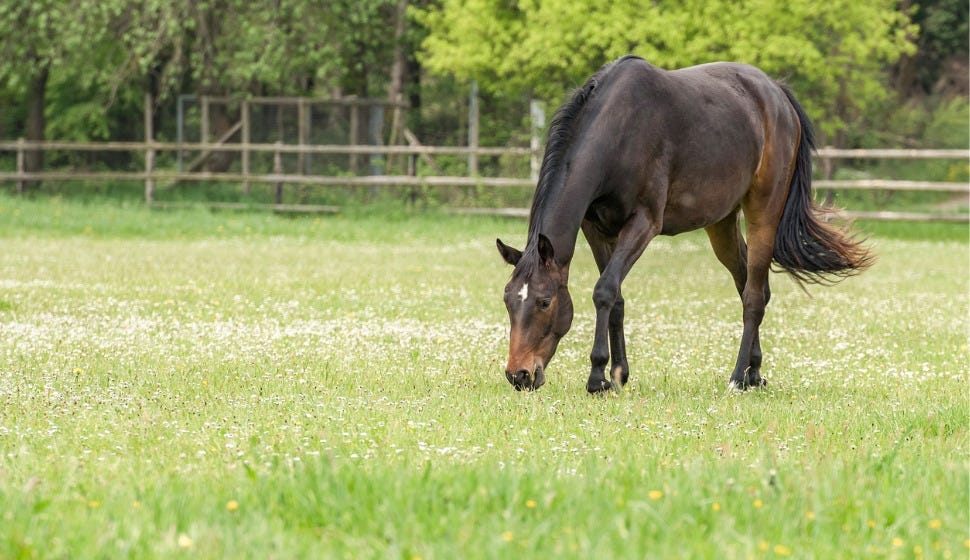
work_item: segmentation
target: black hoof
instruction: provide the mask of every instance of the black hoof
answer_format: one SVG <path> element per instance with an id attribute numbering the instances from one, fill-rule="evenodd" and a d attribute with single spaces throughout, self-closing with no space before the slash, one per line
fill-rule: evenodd
<path id="1" fill-rule="evenodd" d="M 591 394 L 595 394 L 602 393 L 608 391 L 612 389 L 614 385 L 610 382 L 604 379 L 596 380 L 590 379 L 587 384 L 587 391 Z"/>

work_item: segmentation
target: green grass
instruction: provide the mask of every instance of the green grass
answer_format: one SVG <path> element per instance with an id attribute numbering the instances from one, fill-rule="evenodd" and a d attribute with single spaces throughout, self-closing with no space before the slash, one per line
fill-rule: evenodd
<path id="1" fill-rule="evenodd" d="M 627 389 L 601 398 L 585 394 L 595 268 L 584 246 L 570 275 L 577 319 L 549 368 L 547 385 L 535 393 L 515 393 L 503 377 L 508 325 L 500 294 L 509 272 L 494 249 L 495 236 L 521 247 L 525 222 L 384 209 L 320 217 L 148 210 L 134 204 L 0 199 L 0 557 L 387 558 L 658 558 L 685 557 L 734 558 L 966 558 L 970 550 L 968 468 L 968 331 L 970 247 L 966 226 L 863 226 L 880 257 L 876 267 L 833 288 L 814 288 L 810 298 L 782 275 L 773 275 L 773 298 L 762 330 L 768 388 L 738 395 L 725 388 L 740 332 L 740 303 L 701 234 L 656 239 L 624 284 L 632 377 Z"/>

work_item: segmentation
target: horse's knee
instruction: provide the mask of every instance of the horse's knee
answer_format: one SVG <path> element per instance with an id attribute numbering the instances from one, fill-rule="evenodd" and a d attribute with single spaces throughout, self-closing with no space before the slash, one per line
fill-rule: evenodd
<path id="1" fill-rule="evenodd" d="M 595 285 L 592 296 L 593 303 L 597 310 L 602 309 L 613 309 L 619 301 L 621 306 L 623 301 L 619 297 L 619 286 L 610 281 L 605 281 L 601 278 Z"/>

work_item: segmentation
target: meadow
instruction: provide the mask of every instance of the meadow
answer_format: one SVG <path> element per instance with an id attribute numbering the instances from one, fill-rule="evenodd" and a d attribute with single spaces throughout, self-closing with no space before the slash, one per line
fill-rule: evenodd
<path id="1" fill-rule="evenodd" d="M 393 209 L 291 217 L 262 213 L 211 213 L 203 209 L 160 211 L 108 201 L 0 198 L 0 558 L 784 558 L 967 558 L 970 551 L 968 340 L 970 316 L 970 243 L 967 226 L 862 225 L 880 259 L 870 271 L 835 286 L 804 291 L 782 274 L 772 274 L 773 297 L 762 330 L 767 388 L 737 394 L 726 387 L 740 335 L 740 304 L 728 275 L 715 260 L 703 233 L 656 239 L 624 284 L 632 381 L 626 388 L 597 398 L 586 394 L 595 268 L 586 246 L 579 248 L 570 279 L 577 316 L 538 392 L 515 392 L 504 378 L 508 322 L 500 294 L 510 271 L 495 251 L 495 237 L 521 248 L 527 227 L 523 221 Z"/>

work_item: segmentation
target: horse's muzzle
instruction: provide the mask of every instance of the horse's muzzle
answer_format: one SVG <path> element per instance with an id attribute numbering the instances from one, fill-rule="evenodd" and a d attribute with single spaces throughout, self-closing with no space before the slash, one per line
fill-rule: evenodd
<path id="1" fill-rule="evenodd" d="M 506 370 L 505 374 L 507 379 L 517 391 L 527 390 L 533 390 L 537 389 L 545 383 L 545 378 L 543 369 L 541 365 L 537 365 L 534 371 L 531 372 L 525 369 L 520 369 L 514 372 Z"/>

